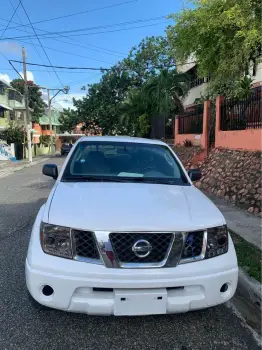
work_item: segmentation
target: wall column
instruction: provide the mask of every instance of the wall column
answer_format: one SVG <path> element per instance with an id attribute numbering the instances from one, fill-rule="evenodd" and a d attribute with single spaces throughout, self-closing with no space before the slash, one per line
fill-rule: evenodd
<path id="1" fill-rule="evenodd" d="M 211 101 L 205 101 L 204 103 L 203 122 L 203 127 L 201 144 L 204 150 L 206 150 L 208 153 L 209 143 L 209 131 L 210 113 L 210 109 Z"/>
<path id="2" fill-rule="evenodd" d="M 222 96 L 217 96 L 216 101 L 216 114 L 215 131 L 215 147 L 217 147 L 218 133 L 219 135 L 220 129 L 221 112 L 221 107 L 220 109 L 221 103 L 224 99 L 224 97 Z"/>

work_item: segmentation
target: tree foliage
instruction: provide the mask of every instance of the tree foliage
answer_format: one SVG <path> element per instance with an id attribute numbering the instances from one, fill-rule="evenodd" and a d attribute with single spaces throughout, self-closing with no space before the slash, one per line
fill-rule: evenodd
<path id="1" fill-rule="evenodd" d="M 254 71 L 258 62 L 262 39 L 261 0 L 192 0 L 193 8 L 184 9 L 181 13 L 170 15 L 175 21 L 175 25 L 167 28 L 167 34 L 171 49 L 175 58 L 181 63 L 191 60 L 197 61 L 198 76 L 205 77 L 211 75 L 210 90 L 219 93 L 223 92 L 226 94 L 235 88 L 235 82 L 241 79 L 246 72 L 247 74 L 251 67 Z"/>
<path id="2" fill-rule="evenodd" d="M 143 40 L 138 46 L 133 48 L 127 58 L 123 60 L 116 65 L 109 71 L 103 72 L 100 82 L 93 84 L 87 86 L 87 96 L 81 100 L 74 100 L 75 111 L 69 110 L 64 111 L 63 116 L 60 120 L 64 129 L 68 130 L 80 122 L 84 123 L 87 130 L 92 123 L 102 128 L 103 134 L 112 134 L 141 135 L 148 136 L 150 129 L 150 117 L 155 116 L 166 115 L 167 117 L 182 109 L 181 98 L 185 93 L 187 89 L 186 78 L 185 74 L 178 74 L 174 68 L 174 59 L 170 52 L 167 39 L 163 37 L 151 37 Z"/>
<path id="3" fill-rule="evenodd" d="M 2 130 L 1 137 L 4 138 L 7 142 L 8 144 L 15 143 L 23 143 L 24 141 L 25 135 L 25 131 L 22 127 L 18 126 L 12 121 L 11 120 L 7 128 L 3 131 Z"/>
<path id="4" fill-rule="evenodd" d="M 33 122 L 38 122 L 40 117 L 43 115 L 45 108 L 45 104 L 42 98 L 42 94 L 38 85 L 34 84 L 34 82 L 30 81 L 27 82 L 28 86 L 28 90 L 29 106 L 31 109 L 31 117 Z M 24 81 L 21 79 L 15 79 L 10 83 L 12 87 L 19 91 L 23 96 L 24 94 Z"/>

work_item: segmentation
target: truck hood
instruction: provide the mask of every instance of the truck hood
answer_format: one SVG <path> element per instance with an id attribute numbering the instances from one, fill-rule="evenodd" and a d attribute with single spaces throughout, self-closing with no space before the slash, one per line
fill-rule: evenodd
<path id="1" fill-rule="evenodd" d="M 181 231 L 201 229 L 225 224 L 225 220 L 220 212 L 209 199 L 193 186 L 184 186 L 138 183 L 108 183 L 98 182 L 72 183 L 58 182 L 57 186 L 53 193 L 53 198 L 48 201 L 51 204 L 46 206 L 45 217 L 49 223 L 78 229 L 98 231 Z"/>

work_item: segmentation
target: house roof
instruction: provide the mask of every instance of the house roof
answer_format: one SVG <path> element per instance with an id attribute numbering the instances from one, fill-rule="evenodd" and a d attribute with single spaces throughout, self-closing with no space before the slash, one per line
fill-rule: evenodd
<path id="1" fill-rule="evenodd" d="M 59 112 L 55 110 L 51 110 L 51 117 L 52 125 L 58 126 L 62 124 L 59 121 L 60 114 Z M 49 125 L 50 123 L 48 113 L 48 111 L 46 111 L 46 113 L 42 116 L 40 117 L 39 122 L 40 125 Z"/>

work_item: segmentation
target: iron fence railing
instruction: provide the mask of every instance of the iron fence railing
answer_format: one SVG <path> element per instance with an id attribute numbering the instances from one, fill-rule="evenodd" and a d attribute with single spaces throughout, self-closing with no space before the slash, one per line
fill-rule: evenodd
<path id="1" fill-rule="evenodd" d="M 224 131 L 233 130 L 238 130 L 253 129 L 262 128 L 262 86 L 253 89 L 251 94 L 246 98 L 241 100 L 231 99 L 224 99 L 220 106 L 220 130 Z"/>
<path id="2" fill-rule="evenodd" d="M 178 133 L 181 134 L 202 134 L 203 130 L 203 117 L 204 105 L 200 104 L 193 107 L 189 110 L 178 116 Z"/>

